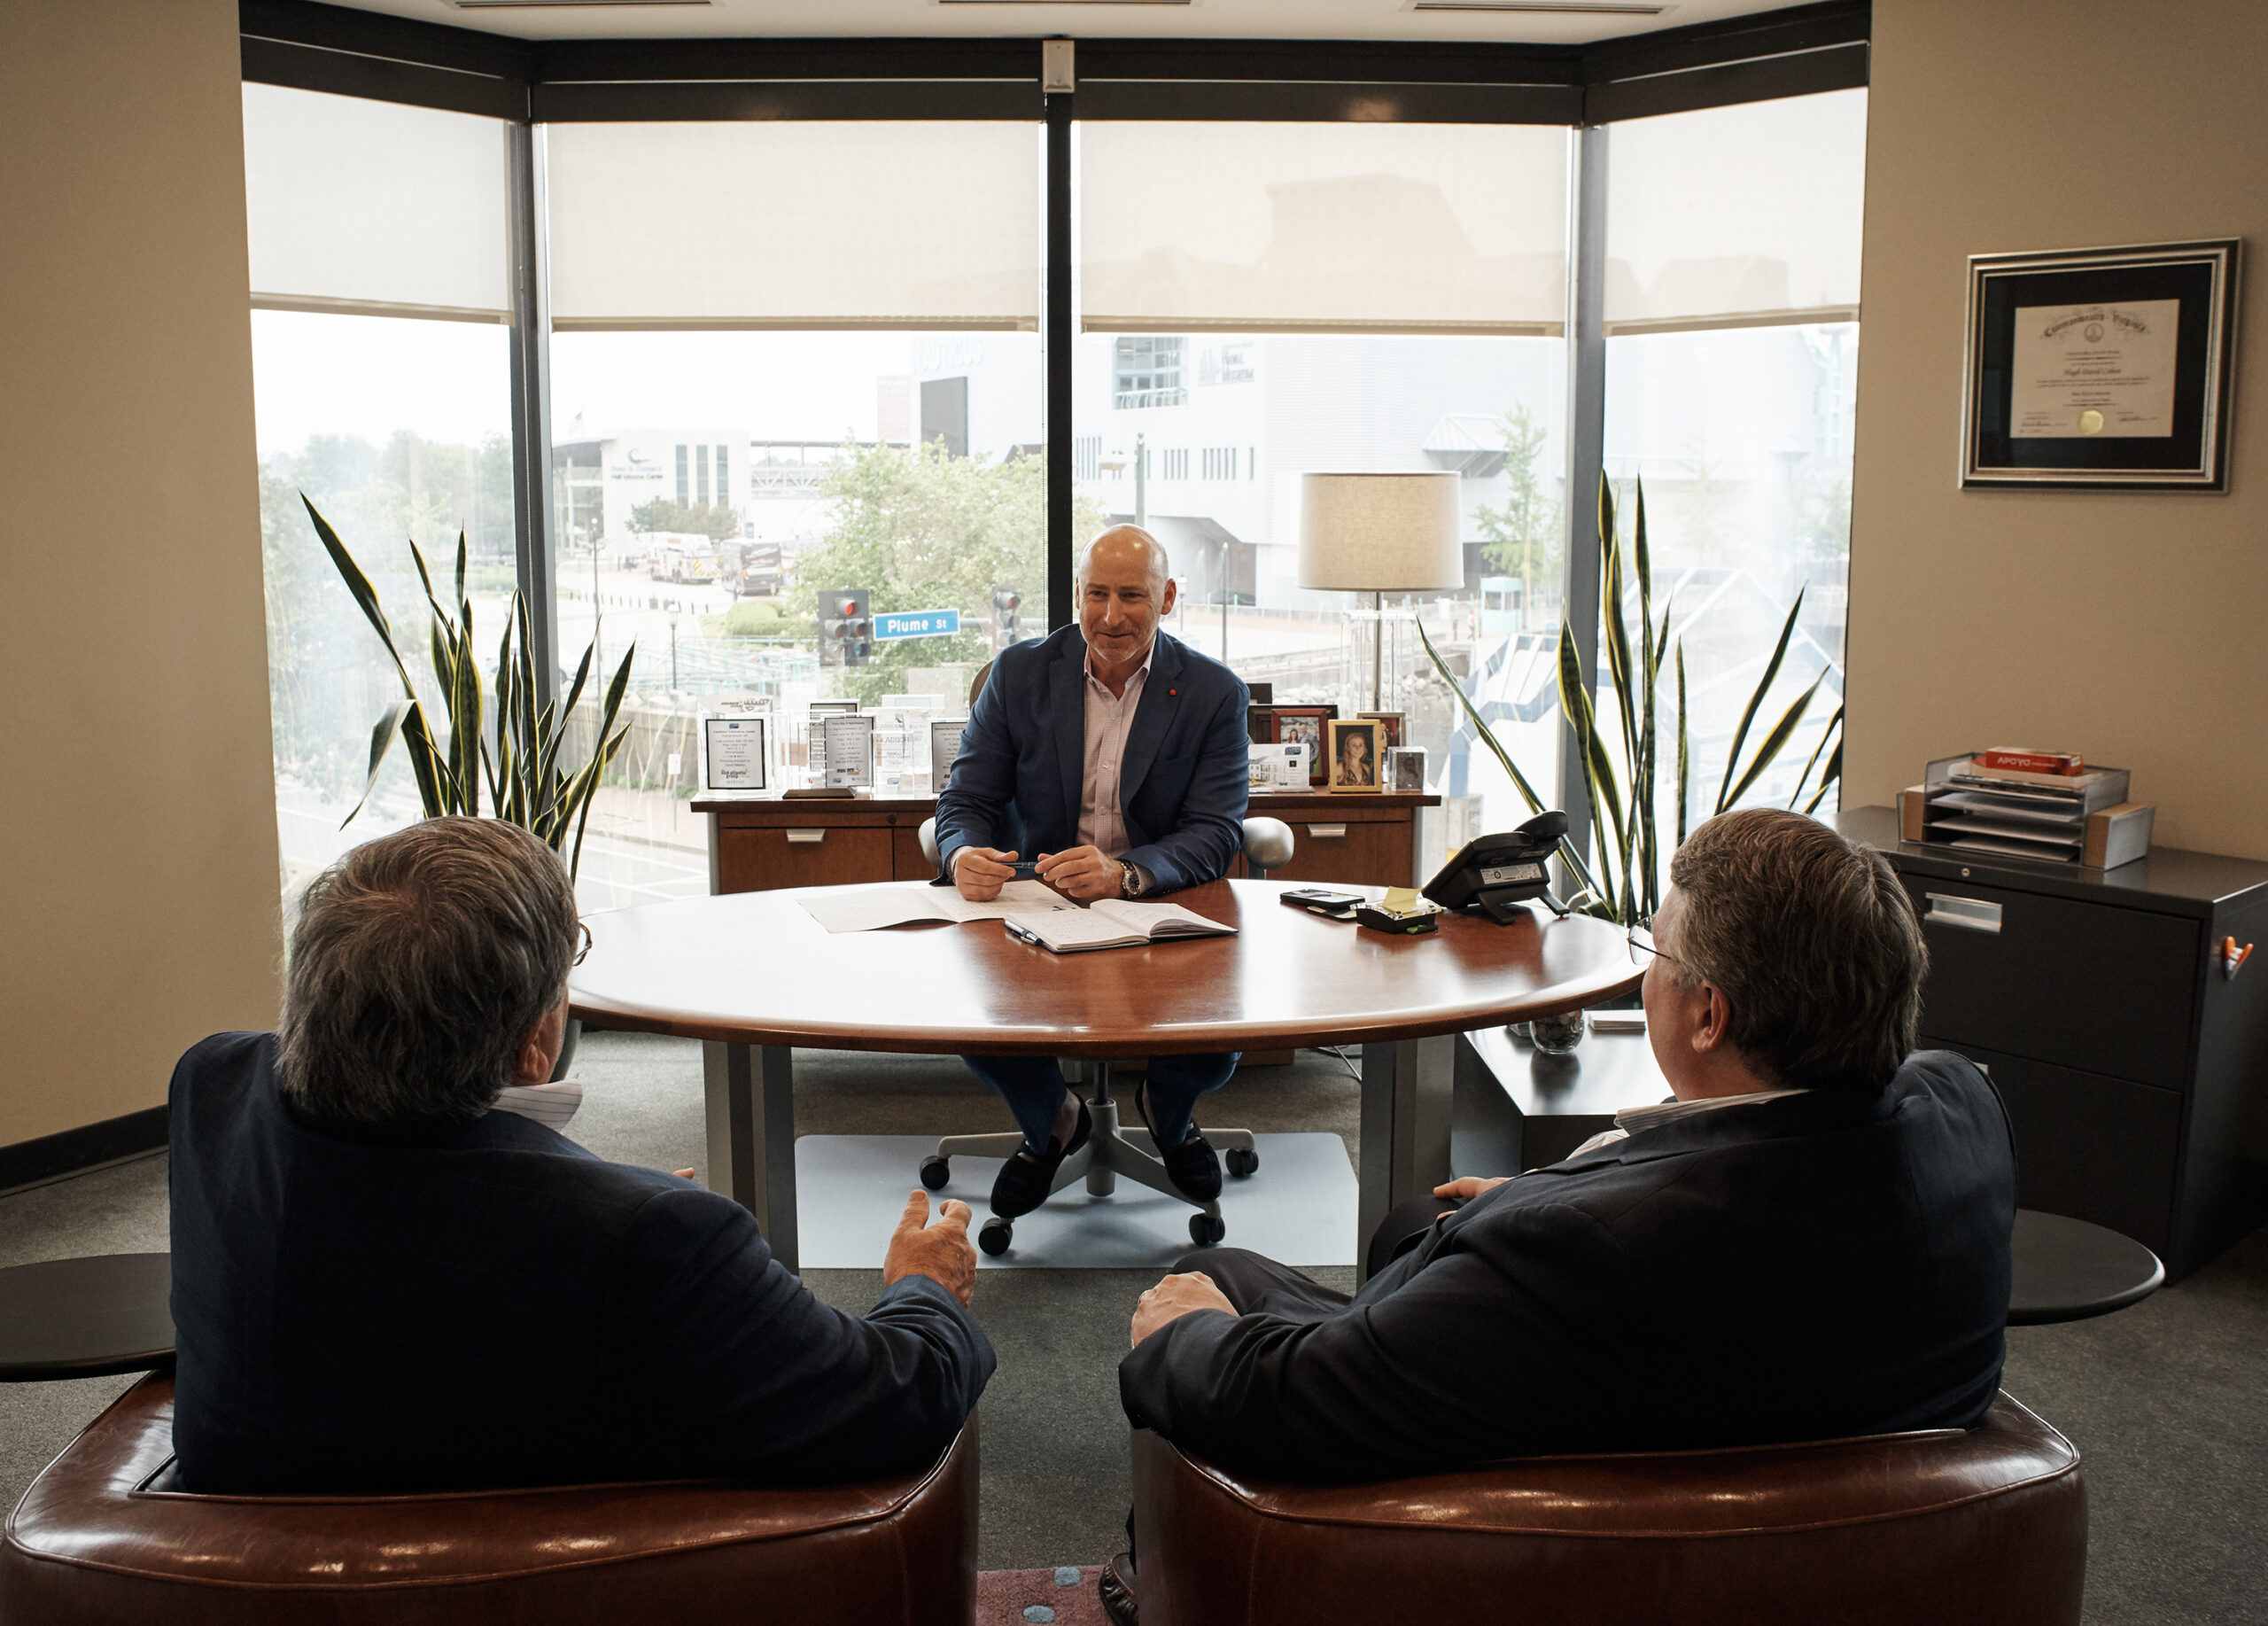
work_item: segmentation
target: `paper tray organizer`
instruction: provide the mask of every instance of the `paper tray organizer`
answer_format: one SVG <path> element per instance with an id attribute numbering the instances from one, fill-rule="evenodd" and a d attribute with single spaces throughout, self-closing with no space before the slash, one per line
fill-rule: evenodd
<path id="1" fill-rule="evenodd" d="M 2155 807 L 2128 802 L 2129 771 L 2094 767 L 2076 777 L 1984 769 L 1970 756 L 1930 762 L 1923 783 L 1899 792 L 1901 840 L 2002 857 L 2102 869 L 2114 868 L 2148 855 Z"/>

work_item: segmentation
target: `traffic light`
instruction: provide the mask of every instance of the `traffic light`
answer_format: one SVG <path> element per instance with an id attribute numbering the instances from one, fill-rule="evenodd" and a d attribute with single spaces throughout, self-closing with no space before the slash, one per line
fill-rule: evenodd
<path id="1" fill-rule="evenodd" d="M 995 586 L 992 589 L 993 625 L 993 649 L 996 655 L 1021 639 L 1019 607 L 1021 600 L 1018 589 L 1005 586 Z"/>
<path id="2" fill-rule="evenodd" d="M 862 666 L 868 664 L 872 645 L 872 619 L 869 612 L 870 591 L 866 589 L 838 589 L 820 592 L 819 598 L 820 631 L 819 660 L 822 666 Z"/>

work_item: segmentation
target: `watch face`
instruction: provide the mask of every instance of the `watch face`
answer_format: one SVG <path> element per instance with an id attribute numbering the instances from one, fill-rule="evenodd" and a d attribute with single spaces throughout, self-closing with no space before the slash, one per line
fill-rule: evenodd
<path id="1" fill-rule="evenodd" d="M 1138 884 L 1138 875 L 1133 866 L 1122 860 L 1122 896 L 1130 898 L 1137 895 Z"/>

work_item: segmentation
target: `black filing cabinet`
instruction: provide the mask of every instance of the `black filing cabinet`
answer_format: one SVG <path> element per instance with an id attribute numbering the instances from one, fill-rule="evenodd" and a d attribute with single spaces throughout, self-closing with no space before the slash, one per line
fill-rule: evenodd
<path id="1" fill-rule="evenodd" d="M 1923 1046 L 1959 1050 L 1987 1068 L 2008 1105 L 2016 1134 L 2022 1206 L 2101 1223 L 2149 1245 L 2176 1279 L 2208 1260 L 2258 1219 L 2247 1144 L 2268 1071 L 2268 865 L 2163 848 L 2115 871 L 2090 870 L 1900 842 L 1895 812 L 1870 806 L 1838 815 L 1842 831 L 1885 852 L 1913 898 L 1932 958 L 1922 1026 Z M 2264 948 L 2229 976 L 2224 942 Z"/>

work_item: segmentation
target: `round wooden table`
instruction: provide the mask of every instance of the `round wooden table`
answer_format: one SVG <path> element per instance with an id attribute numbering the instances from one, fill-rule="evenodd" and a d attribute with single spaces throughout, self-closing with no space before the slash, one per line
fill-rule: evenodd
<path id="1" fill-rule="evenodd" d="M 996 921 L 829 934 L 802 906 L 803 890 L 727 893 L 592 915 L 593 949 L 571 978 L 572 1014 L 600 1027 L 661 1032 L 707 1040 L 711 1182 L 755 1210 L 776 1254 L 796 1264 L 792 1046 L 948 1054 L 984 1053 L 1105 1058 L 1360 1043 L 1363 1048 L 1360 1225 L 1365 1233 L 1394 1204 L 1448 1177 L 1453 1035 L 1461 1031 L 1588 1006 L 1634 988 L 1640 978 L 1621 929 L 1584 917 L 1496 924 L 1481 918 L 1445 914 L 1434 934 L 1394 938 L 1281 905 L 1288 882 L 1222 881 L 1172 895 L 1171 901 L 1239 930 L 1238 935 L 1064 955 L 1010 937 Z"/>
<path id="2" fill-rule="evenodd" d="M 0 1269 L 0 1381 L 30 1381 L 91 1377 L 151 1370 L 172 1361 L 175 1335 L 169 1311 L 170 1254 L 136 1253 L 66 1258 Z"/>

